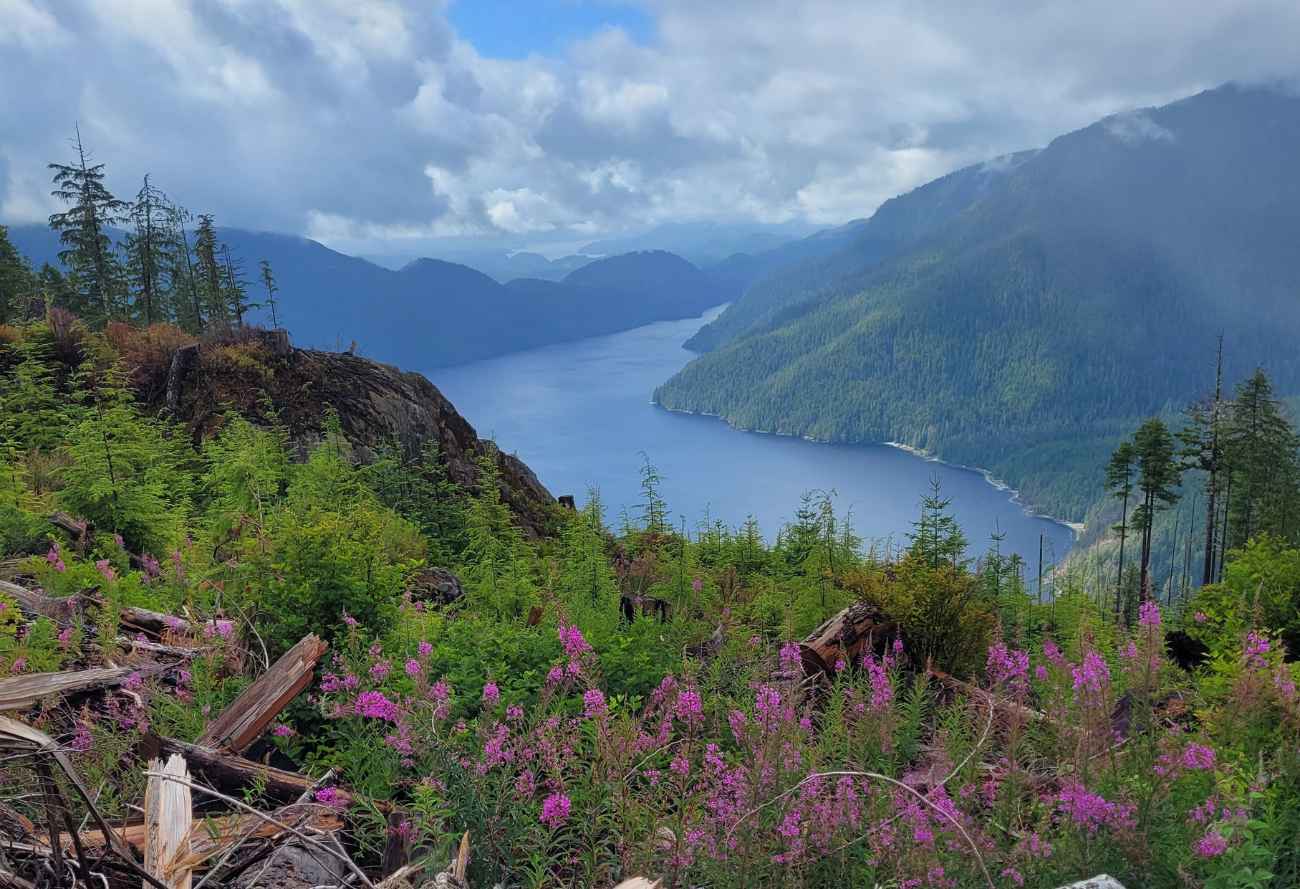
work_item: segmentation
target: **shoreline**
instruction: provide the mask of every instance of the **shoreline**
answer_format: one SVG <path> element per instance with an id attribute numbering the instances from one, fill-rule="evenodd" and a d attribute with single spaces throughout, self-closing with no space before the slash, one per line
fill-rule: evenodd
<path id="1" fill-rule="evenodd" d="M 834 442 L 812 436 L 768 430 L 750 429 L 739 426 L 723 415 L 709 412 L 666 407 L 652 398 L 650 404 L 667 412 L 718 419 L 734 430 L 754 434 L 799 438 L 816 444 L 837 444 L 865 446 L 884 446 L 894 448 L 926 461 L 980 474 L 987 483 L 996 490 L 1010 493 L 1010 502 L 1020 507 L 1026 516 L 1049 521 L 1071 530 L 1075 543 L 1080 539 L 1086 527 L 1085 523 L 1068 521 L 1036 510 L 1022 499 L 1020 491 L 993 475 L 991 471 L 983 468 L 944 460 L 922 449 L 901 442 L 889 441 L 871 443 L 853 442 Z"/>

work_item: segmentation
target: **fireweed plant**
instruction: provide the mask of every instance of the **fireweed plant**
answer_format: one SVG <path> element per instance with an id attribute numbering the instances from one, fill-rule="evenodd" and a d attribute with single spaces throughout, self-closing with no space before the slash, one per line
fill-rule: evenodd
<path id="1" fill-rule="evenodd" d="M 70 605 L 34 618 L 0 590 L 0 678 L 113 662 L 142 664 L 122 685 L 76 707 L 43 706 L 23 715 L 65 747 L 110 817 L 127 817 L 140 795 L 144 764 L 131 757 L 151 732 L 192 740 L 264 665 L 310 631 L 331 644 L 310 690 L 279 715 L 253 753 L 334 780 L 315 795 L 345 818 L 350 852 L 374 866 L 391 830 L 404 834 L 417 859 L 441 867 L 464 831 L 471 835 L 471 885 L 601 887 L 641 873 L 671 886 L 1055 887 L 1105 870 L 1132 886 L 1283 889 L 1300 883 L 1300 702 L 1294 653 L 1300 598 L 1300 549 L 1264 536 L 1228 552 L 1224 579 L 1167 606 L 1139 599 L 1116 615 L 1114 584 L 1059 573 L 1049 602 L 1030 597 L 1017 559 L 993 552 L 974 562 L 938 490 L 927 496 L 909 543 L 865 545 L 827 494 L 809 497 L 770 544 L 756 524 L 675 526 L 648 461 L 643 476 L 644 505 L 609 529 L 596 495 L 578 512 L 556 510 L 531 537 L 517 525 L 490 446 L 483 447 L 472 489 L 453 483 L 437 451 L 384 449 L 364 468 L 332 419 L 301 463 L 273 410 L 252 419 L 225 413 L 223 397 L 200 407 L 215 426 L 197 448 L 190 431 L 139 407 L 130 387 L 165 378 L 173 336 L 116 325 L 99 335 L 54 312 L 50 321 L 0 329 L 0 560 L 25 587 Z M 877 610 L 880 628 L 862 646 L 808 675 L 798 640 L 846 606 L 860 601 Z M 159 642 L 201 653 L 172 668 L 135 656 L 117 616 L 128 605 L 171 614 Z M 248 337 L 206 350 L 206 378 L 256 380 L 275 374 L 274 358 Z M 23 812 L 34 776 L 10 760 L 0 764 L 0 802 Z M 419 574 L 433 565 L 454 570 L 464 594 L 442 600 L 420 593 Z M 96 534 L 54 532 L 46 518 L 57 509 L 91 518 Z M 1171 661 L 1175 638 L 1204 644 L 1202 662 Z M 249 804 L 272 806 L 255 785 L 243 790 Z"/>

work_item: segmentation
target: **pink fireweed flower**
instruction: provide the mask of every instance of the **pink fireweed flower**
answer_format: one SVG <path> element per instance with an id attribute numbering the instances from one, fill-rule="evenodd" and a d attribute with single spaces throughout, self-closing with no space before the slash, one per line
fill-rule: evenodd
<path id="1" fill-rule="evenodd" d="M 994 685 L 1005 685 L 1013 691 L 1023 690 L 1026 685 L 1029 663 L 1029 652 L 1012 649 L 1008 649 L 1005 643 L 999 641 L 988 649 L 986 668 L 990 682 Z"/>
<path id="2" fill-rule="evenodd" d="M 123 687 L 129 690 L 138 690 L 143 686 L 144 682 L 142 674 L 137 670 L 128 675 L 123 683 Z"/>
<path id="3" fill-rule="evenodd" d="M 500 698 L 499 688 L 496 683 L 492 681 L 487 681 L 483 687 L 482 694 L 482 701 L 487 706 L 494 706 L 499 702 Z"/>
<path id="4" fill-rule="evenodd" d="M 540 821 L 552 829 L 556 829 L 563 825 L 568 818 L 571 810 L 571 801 L 565 794 L 556 792 L 547 796 L 543 802 Z"/>
<path id="5" fill-rule="evenodd" d="M 204 637 L 211 638 L 217 637 L 223 639 L 229 639 L 233 635 L 234 627 L 233 621 L 226 619 L 215 619 L 207 622 L 204 627 Z"/>
<path id="6" fill-rule="evenodd" d="M 1208 615 L 1202 611 L 1196 611 L 1193 617 L 1196 624 L 1205 624 L 1208 620 Z"/>
<path id="7" fill-rule="evenodd" d="M 55 571 L 61 573 L 67 570 L 61 556 L 61 552 L 58 542 L 53 542 L 46 556 L 46 560 Z"/>
<path id="8" fill-rule="evenodd" d="M 369 673 L 372 679 L 377 682 L 381 682 L 391 673 L 391 665 L 386 659 L 372 664 L 369 669 Z"/>
<path id="9" fill-rule="evenodd" d="M 691 689 L 684 689 L 679 694 L 676 702 L 675 711 L 678 718 L 690 724 L 697 722 L 702 715 L 702 699 L 698 691 Z"/>
<path id="10" fill-rule="evenodd" d="M 1111 802 L 1100 796 L 1089 791 L 1080 783 L 1074 782 L 1064 786 L 1058 796 L 1057 808 L 1063 815 L 1068 815 L 1075 824 L 1087 829 L 1089 833 L 1095 833 L 1100 826 L 1107 826 L 1113 828 L 1131 828 L 1135 806 Z"/>
<path id="11" fill-rule="evenodd" d="M 558 629 L 559 638 L 566 654 L 571 659 L 576 659 L 587 652 L 591 651 L 591 647 L 579 629 L 575 626 L 561 624 Z"/>
<path id="12" fill-rule="evenodd" d="M 394 722 L 398 722 L 399 714 L 397 704 L 387 698 L 381 691 L 367 691 L 358 695 L 354 705 L 354 713 L 365 718 L 379 719 Z"/>
<path id="13" fill-rule="evenodd" d="M 68 745 L 70 749 L 76 752 L 85 752 L 90 749 L 93 743 L 93 738 L 89 726 L 85 723 L 79 720 L 76 724 L 73 738 Z"/>
<path id="14" fill-rule="evenodd" d="M 1269 639 L 1265 636 L 1252 631 L 1247 635 L 1244 650 L 1244 656 L 1248 667 L 1259 669 L 1267 665 L 1265 655 L 1269 652 L 1271 647 Z"/>
<path id="15" fill-rule="evenodd" d="M 157 559 L 147 552 L 141 555 L 141 562 L 146 578 L 151 581 L 156 579 L 161 576 L 161 567 Z"/>
<path id="16" fill-rule="evenodd" d="M 68 647 L 71 641 L 73 633 L 73 628 L 69 626 L 61 629 L 57 637 L 58 643 L 60 648 L 65 649 Z"/>
<path id="17" fill-rule="evenodd" d="M 1139 610 L 1139 625 L 1149 628 L 1158 628 L 1161 624 L 1161 613 L 1158 605 L 1153 599 L 1149 599 L 1141 603 Z"/>
<path id="18" fill-rule="evenodd" d="M 683 777 L 689 776 L 690 770 L 690 763 L 684 752 L 679 752 L 671 761 L 669 767 L 671 771 Z"/>
<path id="19" fill-rule="evenodd" d="M 1109 668 L 1106 663 L 1096 651 L 1089 651 L 1085 656 L 1081 664 L 1072 668 L 1073 686 L 1076 691 L 1081 689 L 1095 693 L 1099 693 L 1109 684 L 1110 678 Z"/>
<path id="20" fill-rule="evenodd" d="M 23 657 L 15 659 L 10 666 L 10 674 L 18 674 L 24 672 L 27 667 L 27 659 Z"/>
<path id="21" fill-rule="evenodd" d="M 291 737 L 296 735 L 296 731 L 291 727 L 285 724 L 277 724 L 272 730 L 272 735 L 276 737 Z"/>
<path id="22" fill-rule="evenodd" d="M 348 808 L 348 798 L 340 791 L 334 787 L 325 787 L 315 792 L 315 800 L 322 804 L 338 810 L 342 810 Z"/>
<path id="23" fill-rule="evenodd" d="M 116 581 L 116 574 L 108 559 L 102 559 L 95 562 L 96 568 L 106 581 L 111 582 Z"/>
<path id="24" fill-rule="evenodd" d="M 434 719 L 446 719 L 450 712 L 450 687 L 445 680 L 439 679 L 430 689 L 430 694 L 435 702 Z"/>
<path id="25" fill-rule="evenodd" d="M 1193 844 L 1193 850 L 1198 857 L 1205 858 L 1215 858 L 1223 854 L 1228 849 L 1228 842 L 1218 831 L 1211 831 Z"/>
<path id="26" fill-rule="evenodd" d="M 405 672 L 408 676 L 413 678 L 419 675 L 422 671 L 422 667 L 418 660 L 411 658 L 406 661 L 405 666 Z"/>
<path id="27" fill-rule="evenodd" d="M 546 676 L 546 685 L 557 685 L 563 681 L 565 673 L 563 667 L 559 665 L 556 665 L 551 667 Z"/>
<path id="28" fill-rule="evenodd" d="M 692 588 L 695 593 L 700 593 L 703 588 L 703 581 L 699 577 L 695 577 L 692 582 Z"/>
<path id="29" fill-rule="evenodd" d="M 432 644 L 426 641 L 421 641 L 417 647 L 417 653 L 419 657 L 423 658 L 428 656 L 432 652 L 433 648 Z"/>
<path id="30" fill-rule="evenodd" d="M 607 705 L 602 690 L 593 688 L 586 691 L 583 696 L 585 714 L 587 718 L 593 719 L 603 717 L 607 711 Z"/>
<path id="31" fill-rule="evenodd" d="M 869 652 L 864 662 L 869 677 L 871 688 L 870 706 L 873 711 L 880 712 L 886 709 L 893 703 L 894 693 L 891 680 L 883 663 L 877 661 Z"/>
<path id="32" fill-rule="evenodd" d="M 1043 644 L 1043 650 L 1044 656 L 1049 662 L 1058 667 L 1064 665 L 1064 658 L 1058 646 L 1050 639 L 1046 639 Z"/>
<path id="33" fill-rule="evenodd" d="M 1188 769 L 1197 770 L 1213 770 L 1216 762 L 1216 753 L 1213 748 L 1197 743 L 1190 743 L 1183 752 L 1181 760 L 1183 766 Z"/>
<path id="34" fill-rule="evenodd" d="M 347 612 L 345 610 L 342 614 L 342 619 L 345 625 L 353 629 L 359 625 L 359 621 Z"/>
<path id="35" fill-rule="evenodd" d="M 1049 673 L 1045 666 L 1041 665 L 1035 666 L 1035 678 L 1040 681 L 1047 681 L 1049 678 Z"/>
<path id="36" fill-rule="evenodd" d="M 791 641 L 783 644 L 779 653 L 781 669 L 787 672 L 800 672 L 802 661 L 799 644 Z"/>

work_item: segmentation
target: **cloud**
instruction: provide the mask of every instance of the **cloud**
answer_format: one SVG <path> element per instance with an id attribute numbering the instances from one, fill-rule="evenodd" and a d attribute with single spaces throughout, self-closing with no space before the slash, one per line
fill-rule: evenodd
<path id="1" fill-rule="evenodd" d="M 1135 110 L 1112 115 L 1104 120 L 1104 127 L 1109 134 L 1126 145 L 1133 146 L 1144 142 L 1175 141 L 1174 133 L 1149 118 L 1144 112 Z"/>
<path id="2" fill-rule="evenodd" d="M 615 27 L 575 36 L 557 56 L 486 58 L 449 23 L 445 3 L 420 0 L 127 0 L 117 3 L 0 0 L 0 70 L 34 72 L 0 82 L 0 220 L 40 220 L 52 210 L 43 164 L 68 155 L 67 138 L 77 122 L 120 194 L 133 193 L 145 172 L 186 204 L 232 225 L 307 233 L 348 250 L 377 250 L 453 236 L 568 236 L 615 232 L 670 220 L 804 218 L 825 225 L 868 214 L 885 199 L 955 168 L 1037 145 L 1107 115 L 1165 102 L 1232 79 L 1295 78 L 1300 5 L 1279 0 L 1099 0 L 1095 3 L 977 0 L 960 4 L 919 4 L 896 0 L 643 0 L 654 27 L 642 43 Z M 1118 139 L 1168 138 L 1142 115 L 1118 114 L 1107 125 Z"/>

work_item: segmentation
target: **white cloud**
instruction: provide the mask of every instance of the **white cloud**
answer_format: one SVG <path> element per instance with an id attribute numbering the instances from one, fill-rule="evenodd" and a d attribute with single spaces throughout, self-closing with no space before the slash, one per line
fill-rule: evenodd
<path id="1" fill-rule="evenodd" d="M 775 222 L 801 216 L 825 224 L 869 214 L 881 201 L 956 167 L 1033 146 L 1104 116 L 1165 101 L 1229 80 L 1295 76 L 1300 4 L 1269 0 L 1097 0 L 976 0 L 960 4 L 918 4 L 900 0 L 642 0 L 656 23 L 648 45 L 613 27 L 569 44 L 560 58 L 486 59 L 448 24 L 443 1 L 411 0 L 140 0 L 87 4 L 32 0 L 0 0 L 0 71 L 43 71 L 40 79 L 5 78 L 0 84 L 0 213 L 9 220 L 42 219 L 49 211 L 44 163 L 66 155 L 66 140 L 76 120 L 121 193 L 132 193 L 146 171 L 183 201 L 230 224 L 303 232 L 359 250 L 389 240 L 541 232 L 604 233 L 668 220 L 747 217 Z M 1141 115 L 1118 115 L 1108 123 L 1117 139 L 1168 138 Z"/>

